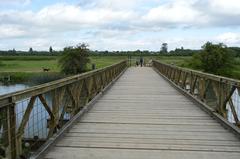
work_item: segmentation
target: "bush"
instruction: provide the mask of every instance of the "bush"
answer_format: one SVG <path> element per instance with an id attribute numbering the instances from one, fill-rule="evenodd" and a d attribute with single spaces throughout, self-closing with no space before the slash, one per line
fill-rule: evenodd
<path id="1" fill-rule="evenodd" d="M 200 59 L 201 57 L 199 53 L 197 53 L 193 55 L 192 58 L 187 60 L 187 67 L 199 70 L 201 70 L 201 63 Z"/>
<path id="2" fill-rule="evenodd" d="M 203 49 L 199 54 L 195 54 L 193 57 L 191 63 L 190 61 L 190 65 L 194 68 L 203 70 L 205 72 L 211 73 L 219 75 L 231 75 L 233 64 L 234 59 L 233 56 L 232 52 L 223 44 L 213 44 L 209 42 L 208 42 L 202 47 Z"/>
<path id="3" fill-rule="evenodd" d="M 68 47 L 64 48 L 64 50 L 62 56 L 59 60 L 59 64 L 61 68 L 61 71 L 66 74 L 76 74 L 84 72 L 87 70 L 87 63 L 91 62 L 90 61 L 89 57 L 90 51 L 87 47 L 87 45 L 85 44 L 80 44 L 75 47 Z"/>

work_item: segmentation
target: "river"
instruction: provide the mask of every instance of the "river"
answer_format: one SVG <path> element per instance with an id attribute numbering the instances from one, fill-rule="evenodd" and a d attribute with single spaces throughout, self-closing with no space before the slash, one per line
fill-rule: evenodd
<path id="1" fill-rule="evenodd" d="M 25 84 L 16 84 L 12 85 L 0 85 L 0 95 L 2 95 L 18 91 L 23 90 L 27 88 L 29 88 L 29 86 Z"/>
<path id="2" fill-rule="evenodd" d="M 37 98 L 35 102 L 34 107 L 31 114 L 28 122 L 25 129 L 24 137 L 27 138 L 32 138 L 38 136 L 36 137 L 42 138 L 46 138 L 48 130 L 47 127 L 47 119 L 49 119 L 49 116 L 43 106 L 39 99 Z M 0 85 L 0 96 L 6 94 L 11 93 L 29 88 L 30 86 L 26 84 L 15 84 L 11 85 Z M 29 100 L 29 98 L 27 98 L 16 103 L 16 113 L 17 127 L 19 126 L 22 120 L 22 118 L 27 107 Z M 50 95 L 45 95 L 47 102 L 51 101 L 51 99 Z"/>

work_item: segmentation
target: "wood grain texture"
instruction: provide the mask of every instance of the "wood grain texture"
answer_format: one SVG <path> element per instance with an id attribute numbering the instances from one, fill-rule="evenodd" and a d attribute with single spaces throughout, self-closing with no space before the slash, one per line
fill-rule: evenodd
<path id="1" fill-rule="evenodd" d="M 146 159 L 157 159 L 161 158 L 166 159 L 238 159 L 240 156 L 240 142 L 232 133 L 225 129 L 217 122 L 188 99 L 168 84 L 164 79 L 154 72 L 152 68 L 129 68 L 125 73 L 102 98 L 98 100 L 92 109 L 82 118 L 65 134 L 63 138 L 56 143 L 45 156 L 45 158 L 68 159 L 74 158 L 89 159 Z"/>

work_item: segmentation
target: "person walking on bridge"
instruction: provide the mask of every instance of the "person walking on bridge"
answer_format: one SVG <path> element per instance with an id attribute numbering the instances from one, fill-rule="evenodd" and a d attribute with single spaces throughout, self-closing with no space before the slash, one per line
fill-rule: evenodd
<path id="1" fill-rule="evenodd" d="M 143 65 L 143 57 L 140 57 L 140 64 L 142 68 Z"/>

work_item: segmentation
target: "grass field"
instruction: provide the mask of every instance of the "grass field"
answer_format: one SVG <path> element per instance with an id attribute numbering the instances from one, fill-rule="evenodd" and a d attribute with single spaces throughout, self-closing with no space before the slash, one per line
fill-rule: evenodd
<path id="1" fill-rule="evenodd" d="M 161 57 L 157 57 L 156 60 L 158 60 L 168 64 L 172 64 L 183 67 L 187 67 L 185 66 L 188 61 L 191 60 L 192 57 L 190 56 L 159 56 Z"/>
<path id="2" fill-rule="evenodd" d="M 10 57 L 0 57 L 0 61 L 2 61 L 2 65 L 0 67 L 0 72 L 43 72 L 43 67 L 46 68 L 50 68 L 50 72 L 60 72 L 60 69 L 58 65 L 58 58 L 60 57 L 52 56 L 17 56 L 13 57 L 9 56 Z M 99 57 L 92 56 L 94 57 L 90 57 L 91 61 L 91 62 L 88 66 L 89 69 L 91 69 L 91 64 L 94 63 L 96 64 L 96 68 L 101 68 L 115 63 L 121 60 L 126 59 L 126 57 L 122 56 L 97 56 Z"/>
<path id="3" fill-rule="evenodd" d="M 50 73 L 58 73 L 59 75 L 60 69 L 57 62 L 59 57 L 55 56 L 4 56 L 0 56 L 0 60 L 2 64 L 1 66 L 0 64 L 0 76 L 9 74 L 16 77 L 17 81 L 21 81 L 22 80 L 43 72 L 42 67 L 46 68 L 50 68 Z M 190 67 L 186 64 L 191 60 L 191 56 L 148 56 L 144 58 L 147 63 L 150 59 L 154 59 L 170 64 L 174 64 L 181 67 Z M 94 56 L 90 57 L 91 62 L 92 63 L 88 64 L 88 69 L 91 70 L 91 66 L 93 63 L 96 64 L 96 68 L 101 68 L 115 63 L 122 60 L 127 59 L 127 56 Z M 240 58 L 236 58 L 235 62 L 234 63 L 233 74 L 232 78 L 240 79 Z M 139 57 L 132 57 L 132 65 L 135 65 L 135 61 L 139 59 Z"/>
<path id="4" fill-rule="evenodd" d="M 58 64 L 58 58 L 60 57 L 54 56 L 4 56 L 0 57 L 0 81 L 3 80 L 3 77 L 11 77 L 11 82 L 14 83 L 28 83 L 39 84 L 52 81 L 64 77 L 64 75 L 60 73 L 60 68 Z M 96 66 L 96 68 L 101 68 L 118 62 L 127 58 L 128 57 L 120 56 L 97 56 L 99 57 L 92 56 L 94 57 L 90 57 L 91 63 L 88 64 L 88 70 L 92 70 L 91 69 L 93 62 Z M 51 70 L 48 72 L 43 72 L 43 67 L 45 68 L 49 68 Z"/>

